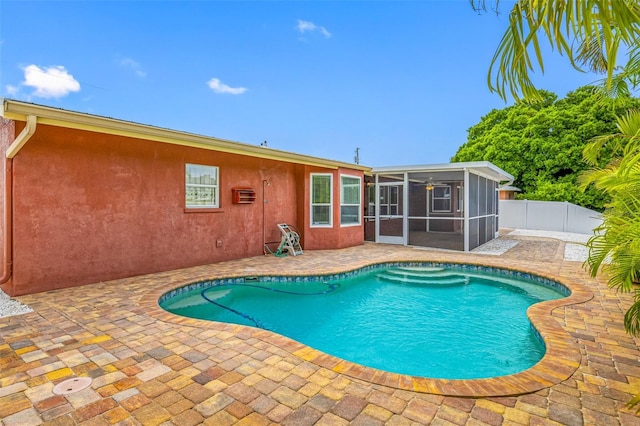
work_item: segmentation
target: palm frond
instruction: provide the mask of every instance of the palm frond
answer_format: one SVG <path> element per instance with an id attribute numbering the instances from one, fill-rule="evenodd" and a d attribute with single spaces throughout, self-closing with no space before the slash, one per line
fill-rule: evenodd
<path id="1" fill-rule="evenodd" d="M 596 234 L 586 244 L 589 249 L 588 259 L 585 263 L 591 275 L 595 276 L 600 269 L 607 272 L 609 276 L 608 286 L 626 292 L 631 291 L 634 282 L 639 278 L 640 266 L 640 219 L 639 215 L 640 209 L 640 199 L 636 192 L 620 191 L 612 200 L 611 204 L 603 214 L 603 224 L 596 230 Z"/>
<path id="2" fill-rule="evenodd" d="M 594 36 L 580 41 L 578 46 L 576 59 L 578 63 L 586 67 L 589 71 L 600 74 L 605 74 L 608 68 L 607 59 L 603 51 L 603 41 L 601 37 Z"/>
<path id="3" fill-rule="evenodd" d="M 619 149 L 619 139 L 621 138 L 620 134 L 613 134 L 611 135 L 603 135 L 592 138 L 587 145 L 583 148 L 583 159 L 589 164 L 594 166 L 598 164 L 602 151 L 605 146 L 609 146 L 614 153 Z"/>
<path id="4" fill-rule="evenodd" d="M 595 89 L 604 97 L 614 99 L 624 98 L 631 96 L 630 78 L 627 74 L 621 73 L 615 73 L 608 82 L 606 78 L 605 78 L 594 81 Z"/>
<path id="5" fill-rule="evenodd" d="M 640 147 L 640 110 L 632 109 L 625 114 L 617 117 L 616 124 L 619 132 L 615 134 L 599 136 L 594 138 L 587 144 L 583 150 L 583 157 L 586 162 L 591 165 L 597 165 L 602 151 L 605 146 L 609 147 L 614 155 L 625 156 L 629 154 L 633 155 Z"/>
<path id="6" fill-rule="evenodd" d="M 636 290 L 635 301 L 628 310 L 625 314 L 624 319 L 625 328 L 630 335 L 636 336 L 640 336 L 640 294 Z"/>
<path id="7" fill-rule="evenodd" d="M 518 0 L 509 14 L 509 26 L 504 34 L 492 59 L 487 78 L 490 89 L 506 100 L 507 92 L 517 99 L 522 96 L 536 99 L 538 95 L 528 74 L 538 68 L 544 73 L 544 64 L 541 52 L 541 43 L 545 39 L 556 52 L 565 57 L 574 68 L 581 71 L 581 66 L 605 74 L 604 87 L 607 92 L 616 91 L 621 93 L 630 88 L 622 82 L 636 80 L 640 73 L 634 48 L 640 38 L 640 8 L 635 0 L 612 1 L 608 0 L 570 0 L 566 1 L 548 0 Z M 631 64 L 618 79 L 614 79 L 620 48 L 630 46 L 627 65 Z"/>
<path id="8" fill-rule="evenodd" d="M 640 404 L 640 394 L 636 395 L 627 403 L 627 408 L 632 409 Z M 639 406 L 636 410 L 636 414 L 640 413 L 640 408 Z"/>
<path id="9" fill-rule="evenodd" d="M 617 126 L 619 130 L 621 135 L 623 135 L 627 138 L 637 138 L 640 134 L 640 110 L 634 109 L 627 111 L 627 113 L 617 118 Z"/>

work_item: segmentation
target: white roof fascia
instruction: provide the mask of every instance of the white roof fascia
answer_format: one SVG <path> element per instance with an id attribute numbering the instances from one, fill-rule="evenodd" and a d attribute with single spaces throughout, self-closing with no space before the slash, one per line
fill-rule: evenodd
<path id="1" fill-rule="evenodd" d="M 421 172 L 456 171 L 463 171 L 466 169 L 502 181 L 511 181 L 515 178 L 510 174 L 488 161 L 478 161 L 474 162 L 462 162 L 454 163 L 414 165 L 404 166 L 374 167 L 371 171 L 374 174 L 390 173 Z"/>
<path id="2" fill-rule="evenodd" d="M 20 101 L 0 98 L 4 106 L 0 110 L 0 116 L 9 119 L 20 121 L 26 121 L 29 115 L 35 116 L 39 124 L 91 131 L 177 145 L 186 146 L 249 156 L 333 169 L 343 168 L 362 171 L 366 173 L 371 169 L 367 166 L 332 160 L 265 147 L 180 131 L 102 116 L 84 113 Z M 20 147 L 11 154 L 16 154 Z"/>

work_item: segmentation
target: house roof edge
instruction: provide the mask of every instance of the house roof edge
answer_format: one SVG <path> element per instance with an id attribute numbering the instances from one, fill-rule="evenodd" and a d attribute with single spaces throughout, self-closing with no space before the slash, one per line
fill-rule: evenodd
<path id="1" fill-rule="evenodd" d="M 35 115 L 39 124 L 84 130 L 148 140 L 159 142 L 238 154 L 261 158 L 334 169 L 347 168 L 370 173 L 371 167 L 285 151 L 207 136 L 154 126 L 108 117 L 84 113 L 4 98 L 3 103 L 2 114 L 4 118 L 25 122 L 28 115 Z"/>
<path id="2" fill-rule="evenodd" d="M 400 166 L 372 167 L 372 173 L 376 174 L 385 173 L 421 172 L 426 171 L 432 172 L 462 170 L 466 169 L 470 170 L 474 170 L 486 173 L 487 172 L 502 181 L 510 181 L 514 179 L 514 177 L 494 164 L 488 161 L 474 161 L 470 162 L 459 162 L 436 164 L 408 165 Z"/>

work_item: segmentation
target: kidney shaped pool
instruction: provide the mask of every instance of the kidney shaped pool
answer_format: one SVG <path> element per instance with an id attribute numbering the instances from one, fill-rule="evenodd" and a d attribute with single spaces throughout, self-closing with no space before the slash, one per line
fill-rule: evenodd
<path id="1" fill-rule="evenodd" d="M 543 357 L 545 348 L 541 338 L 526 316 L 527 307 L 539 302 L 569 296 L 569 290 L 557 282 L 523 273 L 471 265 L 395 263 L 368 267 L 346 274 L 312 277 L 246 277 L 204 281 L 173 290 L 160 297 L 160 307 L 175 314 L 193 318 L 239 324 L 262 328 L 284 335 L 328 354 L 366 366 L 401 374 L 444 379 L 477 379 L 513 374 L 528 369 Z"/>

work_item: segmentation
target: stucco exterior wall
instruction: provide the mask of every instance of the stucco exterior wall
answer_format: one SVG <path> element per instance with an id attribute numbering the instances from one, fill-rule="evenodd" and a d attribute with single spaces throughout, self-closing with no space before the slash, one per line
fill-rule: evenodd
<path id="1" fill-rule="evenodd" d="M 35 134 L 14 159 L 14 274 L 9 292 L 13 295 L 25 294 L 263 254 L 263 241 L 275 241 L 281 239 L 276 223 L 291 223 L 303 231 L 304 249 L 322 249 L 344 247 L 363 243 L 363 227 L 339 228 L 339 215 L 333 229 L 321 233 L 308 227 L 308 218 L 309 198 L 309 167 L 290 163 L 64 128 L 39 124 Z M 206 212 L 185 209 L 185 163 L 219 166 L 220 210 Z M 233 204 L 231 187 L 254 187 L 258 199 L 252 204 Z M 334 214 L 339 214 L 339 202 L 334 207 Z M 334 195 L 339 198 L 339 185 Z M 357 176 L 362 172 L 350 171 Z"/>

